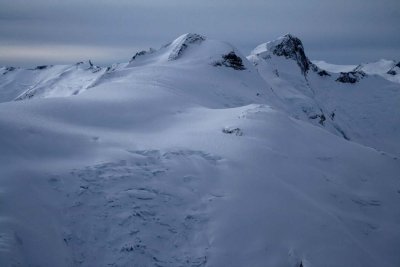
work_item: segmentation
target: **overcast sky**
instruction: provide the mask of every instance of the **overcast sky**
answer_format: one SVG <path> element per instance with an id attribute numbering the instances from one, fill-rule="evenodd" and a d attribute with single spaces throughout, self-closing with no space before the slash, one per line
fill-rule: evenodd
<path id="1" fill-rule="evenodd" d="M 354 64 L 376 60 L 382 58 L 400 60 L 400 0 L 195 0 L 22 0 L 0 0 L 0 65 L 29 66 L 43 64 L 73 63 L 90 58 L 95 63 L 102 65 L 118 62 L 127 62 L 136 51 L 152 47 L 157 48 L 184 33 L 191 32 L 200 33 L 210 38 L 231 42 L 246 55 L 258 44 L 274 39 L 286 33 L 292 33 L 302 40 L 308 55 L 311 59 L 322 59 L 334 63 Z"/>

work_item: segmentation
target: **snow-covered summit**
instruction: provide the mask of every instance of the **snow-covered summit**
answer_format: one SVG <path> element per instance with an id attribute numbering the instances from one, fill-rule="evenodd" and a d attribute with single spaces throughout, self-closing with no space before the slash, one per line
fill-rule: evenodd
<path id="1" fill-rule="evenodd" d="M 382 61 L 372 64 L 364 64 L 352 66 L 337 66 L 326 63 L 318 66 L 311 62 L 305 54 L 301 41 L 290 35 L 286 35 L 271 42 L 265 43 L 256 47 L 248 58 L 254 65 L 265 81 L 269 83 L 275 95 L 282 103 L 283 108 L 293 117 L 308 121 L 315 125 L 344 138 L 387 151 L 399 151 L 400 147 L 396 143 L 396 138 L 391 138 L 399 134 L 396 119 L 389 122 L 381 118 L 391 119 L 398 109 L 398 85 L 383 79 L 391 81 L 400 76 L 387 74 L 389 67 L 395 65 L 395 61 Z M 303 66 L 309 66 L 309 71 L 303 72 L 307 69 L 298 70 Z M 378 115 L 377 110 L 388 115 Z M 360 105 L 353 105 L 357 101 L 361 101 Z M 368 109 L 365 103 L 369 103 Z M 326 65 L 327 70 L 323 70 Z M 378 146 L 377 142 L 382 142 Z"/>
<path id="2" fill-rule="evenodd" d="M 189 33 L 182 35 L 176 39 L 176 40 L 171 43 L 172 50 L 168 58 L 170 60 L 175 60 L 179 58 L 189 46 L 196 44 L 199 44 L 206 40 L 206 37 L 203 36 L 198 34 L 192 33 Z"/>
<path id="3" fill-rule="evenodd" d="M 271 55 L 280 56 L 296 61 L 301 70 L 303 74 L 306 74 L 313 64 L 311 62 L 306 55 L 304 49 L 302 41 L 298 38 L 290 34 L 287 34 L 283 36 L 276 39 L 276 40 L 261 44 L 254 49 L 251 53 L 251 55 L 256 55 L 264 59 L 267 59 L 271 57 Z"/>
<path id="4" fill-rule="evenodd" d="M 180 36 L 173 41 L 164 45 L 158 50 L 151 48 L 147 51 L 145 50 L 138 52 L 133 56 L 129 63 L 135 64 L 136 62 L 142 60 L 146 57 L 149 58 L 149 57 L 161 59 L 169 61 L 173 61 L 179 59 L 188 48 L 194 45 L 198 45 L 207 39 L 205 37 L 199 34 L 193 33 L 187 33 Z M 159 56 L 164 55 L 161 57 Z"/>
<path id="5" fill-rule="evenodd" d="M 227 67 L 236 70 L 243 70 L 248 69 L 251 65 L 241 53 L 231 44 L 217 40 L 208 39 L 208 38 L 202 35 L 194 33 L 187 33 L 180 36 L 171 42 L 164 45 L 159 49 L 157 50 L 151 48 L 146 51 L 141 51 L 135 54 L 127 66 L 127 68 L 148 65 L 158 65 L 162 64 L 173 65 L 181 64 L 198 65 L 205 65 L 217 67 Z"/>

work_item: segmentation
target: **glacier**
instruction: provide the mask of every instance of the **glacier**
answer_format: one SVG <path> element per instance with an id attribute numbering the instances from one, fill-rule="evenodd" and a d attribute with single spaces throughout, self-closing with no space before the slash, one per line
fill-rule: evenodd
<path id="1" fill-rule="evenodd" d="M 400 83 L 386 78 L 386 72 L 396 67 L 395 63 L 355 66 L 338 66 L 309 60 L 300 39 L 287 35 L 259 46 L 247 56 L 228 43 L 189 33 L 181 36 L 161 48 L 137 53 L 130 61 L 106 67 L 96 66 L 90 61 L 69 65 L 40 66 L 32 69 L 5 67 L 0 69 L 0 232 L 0 266 L 271 266 L 294 267 L 330 266 L 378 266 L 397 267 L 400 263 L 400 111 Z M 361 76 L 354 83 L 340 82 L 340 74 L 354 72 Z"/>

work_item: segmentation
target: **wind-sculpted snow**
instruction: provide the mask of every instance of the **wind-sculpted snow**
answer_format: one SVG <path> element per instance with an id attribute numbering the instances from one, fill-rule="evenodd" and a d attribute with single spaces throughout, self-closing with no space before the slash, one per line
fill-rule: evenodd
<path id="1" fill-rule="evenodd" d="M 191 33 L 183 35 L 177 39 L 171 44 L 172 50 L 170 54 L 168 59 L 171 60 L 177 60 L 184 52 L 188 47 L 194 44 L 198 44 L 202 43 L 205 39 L 206 38 L 198 34 L 192 34 Z"/>
<path id="2" fill-rule="evenodd" d="M 207 250 L 211 246 L 207 232 L 210 206 L 222 196 L 210 189 L 219 181 L 216 177 L 216 168 L 222 158 L 199 151 L 181 150 L 162 152 L 156 150 L 128 151 L 131 155 L 128 160 L 98 164 L 80 169 L 72 170 L 68 175 L 49 177 L 49 182 L 57 193 L 66 196 L 62 209 L 69 216 L 64 219 L 68 229 L 63 234 L 63 240 L 74 256 L 74 264 L 87 266 L 97 262 L 102 262 L 116 266 L 144 266 L 148 265 L 163 266 L 207 266 Z"/>
<path id="3" fill-rule="evenodd" d="M 62 97 L 76 95 L 88 89 L 105 71 L 103 68 L 96 66 L 90 60 L 87 62 L 79 62 L 73 65 L 45 66 L 39 66 L 32 69 L 26 69 L 7 67 L 0 77 L 0 102 L 4 102 L 16 100 L 25 100 L 33 98 Z"/>
<path id="4" fill-rule="evenodd" d="M 131 58 L 130 62 L 131 62 L 142 56 L 143 56 L 154 53 L 155 52 L 157 51 L 151 48 L 147 51 L 143 50 L 139 52 L 138 52 Z"/>
<path id="5" fill-rule="evenodd" d="M 71 66 L 53 66 L 29 71 L 18 68 L 2 68 L 0 72 L 3 102 L 0 106 L 0 266 L 258 266 L 310 267 L 314 266 L 399 267 L 400 215 L 397 211 L 400 204 L 400 172 L 399 85 L 369 73 L 354 84 L 335 82 L 341 74 L 311 66 L 307 74 L 303 74 L 296 60 L 273 54 L 268 57 L 255 53 L 246 58 L 230 44 L 206 38 L 187 40 L 198 35 L 184 35 L 160 49 L 137 53 L 129 63 L 118 63 L 98 71 L 90 62 Z M 26 92 L 28 85 L 15 92 L 19 84 L 41 81 L 30 100 L 13 101 L 11 95 Z M 169 60 L 170 54 L 184 43 L 188 44 L 175 60 Z M 77 88 L 81 88 L 78 94 L 70 96 Z"/>

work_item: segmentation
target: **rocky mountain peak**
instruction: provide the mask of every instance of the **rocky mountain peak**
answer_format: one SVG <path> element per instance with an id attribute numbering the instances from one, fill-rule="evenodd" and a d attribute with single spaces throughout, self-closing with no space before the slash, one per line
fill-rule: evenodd
<path id="1" fill-rule="evenodd" d="M 300 67 L 303 73 L 306 73 L 310 69 L 310 65 L 312 64 L 305 54 L 303 45 L 300 39 L 290 34 L 287 34 L 277 40 L 271 48 L 272 54 L 279 56 L 283 56 L 286 58 L 295 60 Z"/>
<path id="2" fill-rule="evenodd" d="M 302 41 L 298 38 L 290 34 L 287 34 L 273 41 L 268 42 L 260 45 L 252 51 L 252 55 L 256 55 L 266 59 L 272 55 L 285 57 L 285 58 L 293 60 L 298 64 L 301 70 L 304 75 L 309 71 L 313 64 L 311 62 L 307 57 L 305 53 Z"/>

